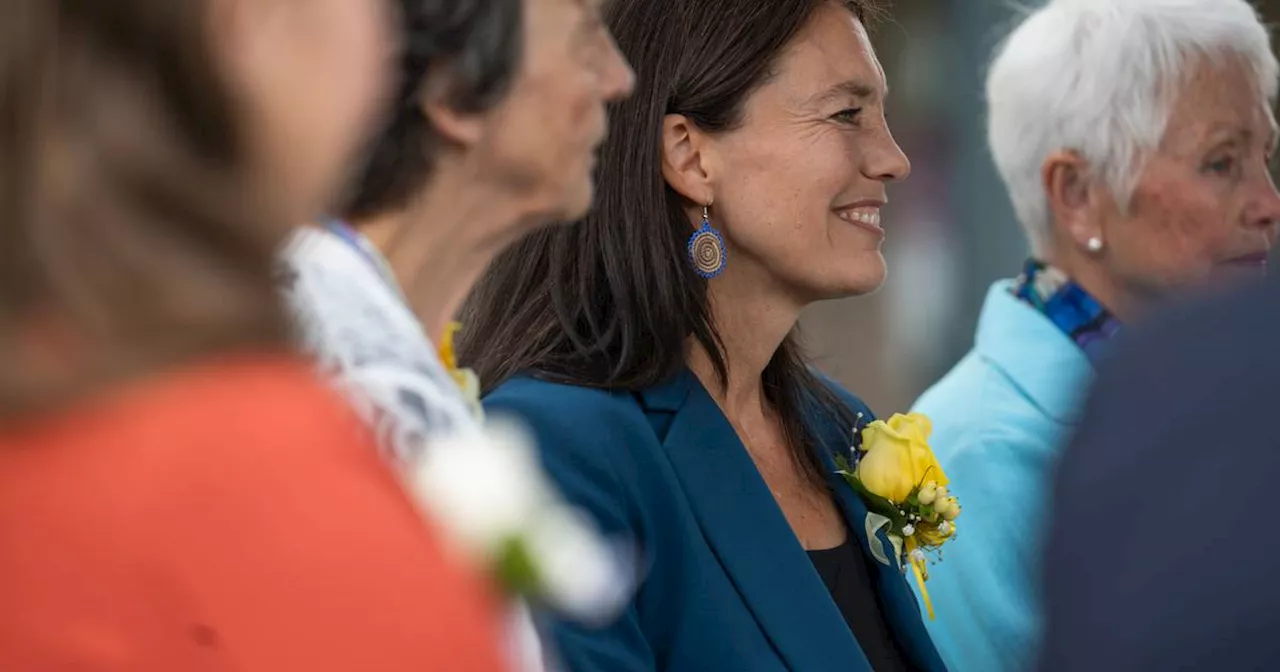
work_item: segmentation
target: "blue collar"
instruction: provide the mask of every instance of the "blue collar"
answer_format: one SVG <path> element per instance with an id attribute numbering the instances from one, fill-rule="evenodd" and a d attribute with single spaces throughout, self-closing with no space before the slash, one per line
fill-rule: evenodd
<path id="1" fill-rule="evenodd" d="M 1074 342 L 1095 364 L 1106 350 L 1108 344 L 1121 329 L 1121 322 L 1088 292 L 1061 271 L 1036 259 L 1029 259 L 1025 262 L 1022 274 L 1016 279 L 1011 290 L 1015 297 L 1039 311 Z"/>

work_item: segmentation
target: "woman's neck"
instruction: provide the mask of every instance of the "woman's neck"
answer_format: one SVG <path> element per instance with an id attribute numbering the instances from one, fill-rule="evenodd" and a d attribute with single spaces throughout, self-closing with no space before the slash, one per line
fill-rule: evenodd
<path id="1" fill-rule="evenodd" d="M 721 338 L 728 374 L 725 385 L 721 385 L 710 355 L 700 344 L 694 342 L 691 348 L 688 364 L 730 419 L 741 418 L 748 414 L 767 412 L 761 376 L 782 343 L 795 326 L 803 306 L 775 289 L 762 277 L 752 278 L 751 268 L 730 268 L 710 285 L 709 300 L 711 314 Z"/>
<path id="2" fill-rule="evenodd" d="M 1100 261 L 1078 255 L 1048 253 L 1040 257 L 1041 261 L 1050 265 L 1062 272 L 1123 323 L 1128 323 L 1143 312 L 1142 307 L 1144 303 L 1141 297 L 1134 296 L 1123 290 L 1122 286 L 1112 280 Z"/>
<path id="3" fill-rule="evenodd" d="M 513 200 L 501 198 L 491 186 L 461 171 L 438 170 L 431 183 L 404 209 L 356 222 L 357 226 L 386 257 L 414 313 L 432 339 L 440 338 L 474 285 L 494 258 L 523 228 L 515 223 L 523 217 Z"/>

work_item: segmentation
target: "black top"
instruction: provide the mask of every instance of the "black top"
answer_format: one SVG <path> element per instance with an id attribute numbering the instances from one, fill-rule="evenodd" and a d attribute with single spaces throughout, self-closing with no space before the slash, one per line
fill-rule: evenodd
<path id="1" fill-rule="evenodd" d="M 811 560 L 875 672 L 906 672 L 913 669 L 908 663 L 884 618 L 877 592 L 874 587 L 874 578 L 865 557 L 851 537 L 837 548 L 807 552 Z"/>

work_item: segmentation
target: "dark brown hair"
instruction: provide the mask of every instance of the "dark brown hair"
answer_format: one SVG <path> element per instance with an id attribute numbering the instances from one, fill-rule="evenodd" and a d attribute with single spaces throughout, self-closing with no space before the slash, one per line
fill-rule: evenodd
<path id="1" fill-rule="evenodd" d="M 670 378 L 685 366 L 687 340 L 692 335 L 709 354 L 723 386 L 728 365 L 708 303 L 707 286 L 687 262 L 686 245 L 692 229 L 684 210 L 687 203 L 664 180 L 660 166 L 662 121 L 666 114 L 683 114 L 708 133 L 728 131 L 740 124 L 745 100 L 769 78 L 781 53 L 826 0 L 614 0 L 607 7 L 607 21 L 638 79 L 634 96 L 611 106 L 611 131 L 600 152 L 596 209 L 582 221 L 533 234 L 498 258 L 467 302 L 459 352 L 490 389 L 518 372 L 557 382 L 613 389 L 640 390 Z M 810 369 L 793 337 L 786 338 L 763 373 L 764 394 L 782 420 L 792 454 L 810 480 L 824 482 L 812 448 L 818 443 L 817 428 L 803 419 L 815 407 L 852 430 L 851 412 Z M 865 22 L 879 11 L 870 0 L 844 0 L 840 3 Z"/>
<path id="2" fill-rule="evenodd" d="M 273 287 L 273 252 L 288 230 L 285 222 L 270 224 L 258 213 L 242 164 L 241 136 L 234 122 L 237 110 L 215 68 L 208 38 L 208 2 L 197 0 L 0 0 L 0 175 L 0 416 L 55 400 L 105 380 L 143 372 L 190 357 L 245 346 L 282 347 L 288 340 L 287 322 Z"/>

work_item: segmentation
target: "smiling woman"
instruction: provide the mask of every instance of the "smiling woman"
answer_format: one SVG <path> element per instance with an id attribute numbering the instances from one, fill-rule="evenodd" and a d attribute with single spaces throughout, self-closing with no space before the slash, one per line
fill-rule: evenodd
<path id="1" fill-rule="evenodd" d="M 855 426 L 873 419 L 862 402 L 812 373 L 791 334 L 802 309 L 816 300 L 864 294 L 878 288 L 885 276 L 880 217 L 888 183 L 906 177 L 910 165 L 887 129 L 884 75 L 865 28 L 877 9 L 864 0 L 613 0 L 606 19 L 637 75 L 636 94 L 612 107 L 612 130 L 600 150 L 597 209 L 569 227 L 538 233 L 498 259 L 469 301 L 461 355 L 493 389 L 487 408 L 520 416 L 537 430 L 549 470 L 570 497 L 596 515 L 609 530 L 637 540 L 645 554 L 646 580 L 619 624 L 601 631 L 556 623 L 558 643 L 572 670 L 599 670 L 941 670 L 910 589 L 897 569 L 876 563 L 878 537 L 867 538 L 865 505 L 834 473 L 834 457 L 847 454 Z"/>

